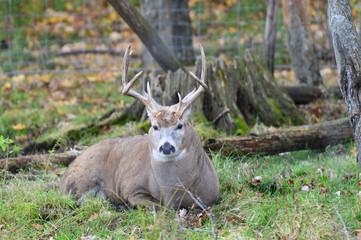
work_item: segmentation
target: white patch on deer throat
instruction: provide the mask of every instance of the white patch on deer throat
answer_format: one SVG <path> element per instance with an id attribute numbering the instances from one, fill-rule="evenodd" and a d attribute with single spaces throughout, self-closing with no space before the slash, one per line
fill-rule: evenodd
<path id="1" fill-rule="evenodd" d="M 156 161 L 163 162 L 175 161 L 181 158 L 185 155 L 186 151 L 185 149 L 176 154 L 174 153 L 172 153 L 168 155 L 166 155 L 154 149 L 152 151 L 153 156 Z"/>

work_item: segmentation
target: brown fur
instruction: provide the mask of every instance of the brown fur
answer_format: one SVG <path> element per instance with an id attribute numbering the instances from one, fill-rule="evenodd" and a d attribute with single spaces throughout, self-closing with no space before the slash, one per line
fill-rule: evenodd
<path id="1" fill-rule="evenodd" d="M 109 139 L 101 141 L 90 147 L 79 156 L 69 167 L 60 180 L 60 190 L 64 193 L 72 193 L 78 198 L 88 191 L 99 187 L 111 202 L 118 204 L 127 204 L 134 207 L 138 204 L 148 205 L 150 202 L 163 205 L 170 208 L 191 207 L 195 202 L 183 188 L 178 186 L 181 182 L 194 196 L 199 198 L 205 206 L 215 203 L 219 194 L 219 184 L 217 175 L 211 161 L 203 149 L 200 139 L 193 127 L 188 122 L 184 122 L 185 137 L 179 149 L 185 149 L 186 152 L 182 158 L 173 161 L 161 162 L 154 159 L 151 153 L 152 149 L 151 136 L 153 129 L 151 128 L 148 135 Z M 170 127 L 177 123 L 181 120 L 175 117 L 173 109 L 168 108 L 161 111 L 156 118 L 157 123 L 162 127 Z"/>

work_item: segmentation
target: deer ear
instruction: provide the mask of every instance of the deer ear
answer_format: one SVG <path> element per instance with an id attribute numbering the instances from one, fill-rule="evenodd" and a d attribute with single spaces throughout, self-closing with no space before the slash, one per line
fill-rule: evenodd
<path id="1" fill-rule="evenodd" d="M 183 120 L 187 120 L 191 112 L 191 103 L 183 112 L 181 116 L 181 117 Z"/>

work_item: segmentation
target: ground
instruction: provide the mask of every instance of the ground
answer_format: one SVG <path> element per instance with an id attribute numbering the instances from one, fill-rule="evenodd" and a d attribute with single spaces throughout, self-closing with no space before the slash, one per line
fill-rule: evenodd
<path id="1" fill-rule="evenodd" d="M 299 151 L 270 156 L 222 156 L 213 152 L 212 159 L 220 179 L 221 193 L 218 203 L 205 210 L 192 209 L 173 211 L 162 209 L 158 212 L 153 212 L 143 207 L 128 210 L 118 209 L 106 201 L 96 198 L 80 203 L 68 196 L 61 195 L 55 186 L 66 168 L 48 163 L 38 164 L 13 174 L 1 169 L 0 176 L 0 239 L 76 239 L 211 239 L 217 236 L 221 239 L 263 238 L 296 239 L 344 239 L 348 234 L 352 238 L 360 238 L 361 226 L 361 186 L 360 171 L 355 159 L 355 148 L 352 142 L 329 147 L 323 151 Z M 84 124 L 98 118 L 115 107 L 123 110 L 133 99 L 123 97 L 117 90 L 119 85 L 119 73 L 105 73 L 62 75 L 23 75 L 0 78 L 0 131 L 2 138 L 0 146 L 2 156 L 11 156 L 20 151 L 23 146 L 32 140 L 58 133 Z M 346 108 L 342 100 L 322 99 L 300 107 L 309 123 L 313 123 L 347 116 Z M 65 148 L 87 146 L 101 139 L 116 136 L 143 134 L 146 128 L 143 124 L 128 122 L 123 125 L 118 125 L 102 129 L 101 133 L 84 135 L 75 145 L 67 145 L 66 139 L 57 139 L 57 145 Z M 196 128 L 203 140 L 209 137 L 225 136 L 224 133 L 212 129 L 208 123 L 196 122 Z M 280 82 L 287 78 L 287 72 L 277 72 L 276 76 Z M 252 132 L 263 131 L 270 127 L 260 125 L 253 127 Z M 335 84 L 335 73 L 328 71 L 329 76 L 333 76 L 334 81 L 327 84 Z M 13 148 L 19 146 L 19 151 Z M 54 152 L 55 148 L 48 151 Z"/>

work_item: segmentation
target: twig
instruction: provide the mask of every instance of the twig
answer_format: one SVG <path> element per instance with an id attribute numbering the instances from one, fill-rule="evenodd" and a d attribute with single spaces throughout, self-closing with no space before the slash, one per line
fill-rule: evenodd
<path id="1" fill-rule="evenodd" d="M 223 117 L 228 113 L 231 111 L 227 108 L 217 116 L 212 122 L 214 124 L 215 124 Z"/>
<path id="2" fill-rule="evenodd" d="M 342 224 L 344 228 L 345 236 L 346 234 L 347 240 L 351 239 L 350 238 L 348 232 L 341 216 L 335 206 L 334 207 L 334 208 L 338 216 L 339 217 Z"/>
<path id="3" fill-rule="evenodd" d="M 229 225 L 234 235 L 237 240 L 239 239 L 234 229 L 232 223 L 231 225 L 231 221 L 230 223 L 226 218 L 226 221 Z"/>
<path id="4" fill-rule="evenodd" d="M 191 192 L 183 185 L 179 179 L 178 178 L 179 186 L 183 188 L 195 202 L 207 215 L 211 221 L 212 229 L 211 231 L 208 230 L 198 229 L 199 228 L 189 229 L 182 227 L 179 221 L 177 221 L 182 230 L 199 232 L 211 232 L 215 240 L 217 240 L 218 236 L 217 235 L 217 230 L 215 227 L 216 224 L 211 215 L 211 213 L 209 213 L 206 207 L 202 204 L 200 199 L 195 198 Z"/>

